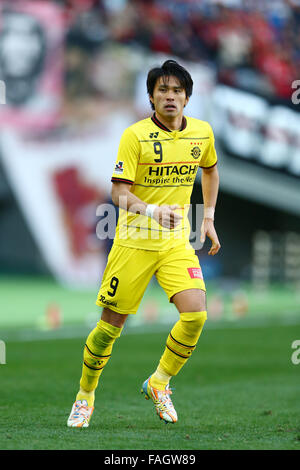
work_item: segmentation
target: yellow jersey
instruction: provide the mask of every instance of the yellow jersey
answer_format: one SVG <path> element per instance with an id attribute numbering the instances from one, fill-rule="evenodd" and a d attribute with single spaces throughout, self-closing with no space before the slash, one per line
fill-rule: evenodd
<path id="1" fill-rule="evenodd" d="M 190 117 L 184 117 L 181 129 L 174 131 L 170 130 L 159 121 L 155 114 L 151 117 L 141 120 L 127 128 L 122 135 L 111 181 L 127 183 L 131 185 L 130 191 L 147 204 L 166 205 L 176 204 L 180 207 L 177 211 L 183 216 L 181 223 L 173 229 L 163 227 L 151 218 L 120 209 L 114 244 L 147 250 L 165 250 L 181 244 L 189 243 L 190 226 L 188 216 L 191 195 L 198 168 L 212 168 L 217 162 L 213 132 L 209 123 Z"/>

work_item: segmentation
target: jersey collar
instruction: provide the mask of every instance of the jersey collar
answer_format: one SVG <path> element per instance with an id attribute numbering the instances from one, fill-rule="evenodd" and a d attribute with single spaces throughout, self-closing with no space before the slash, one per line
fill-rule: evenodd
<path id="1" fill-rule="evenodd" d="M 173 132 L 173 131 L 167 128 L 164 124 L 160 122 L 156 116 L 155 112 L 151 118 L 151 119 L 154 123 L 156 125 L 162 129 L 168 132 Z M 181 131 L 185 129 L 187 125 L 187 121 L 185 117 L 183 116 L 181 128 L 178 130 Z"/>

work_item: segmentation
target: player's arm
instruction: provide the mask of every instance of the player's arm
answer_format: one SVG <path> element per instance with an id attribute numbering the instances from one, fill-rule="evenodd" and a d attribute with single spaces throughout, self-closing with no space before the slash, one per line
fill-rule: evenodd
<path id="1" fill-rule="evenodd" d="M 113 203 L 120 208 L 136 214 L 146 215 L 155 219 L 158 223 L 164 227 L 172 229 L 177 226 L 182 218 L 182 216 L 173 211 L 179 206 L 175 205 L 167 205 L 163 206 L 149 205 L 143 201 L 131 192 L 131 185 L 126 183 L 117 182 L 113 182 L 111 194 Z"/>
<path id="2" fill-rule="evenodd" d="M 202 190 L 204 206 L 204 217 L 201 229 L 201 241 L 203 244 L 207 235 L 212 242 L 211 248 L 208 253 L 209 255 L 213 255 L 217 254 L 221 246 L 214 226 L 214 212 L 217 200 L 218 193 L 219 187 L 219 176 L 217 167 L 216 165 L 211 168 L 202 168 L 202 175 L 201 179 L 202 185 Z"/>

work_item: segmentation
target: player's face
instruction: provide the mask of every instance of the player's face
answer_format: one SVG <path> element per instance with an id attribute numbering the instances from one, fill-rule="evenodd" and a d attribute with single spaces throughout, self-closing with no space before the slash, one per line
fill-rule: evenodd
<path id="1" fill-rule="evenodd" d="M 177 117 L 182 116 L 184 108 L 188 101 L 185 90 L 182 86 L 177 78 L 173 76 L 168 77 L 160 77 L 157 81 L 154 88 L 153 95 L 150 99 L 154 105 L 156 113 L 157 114 L 168 120 L 173 119 Z"/>

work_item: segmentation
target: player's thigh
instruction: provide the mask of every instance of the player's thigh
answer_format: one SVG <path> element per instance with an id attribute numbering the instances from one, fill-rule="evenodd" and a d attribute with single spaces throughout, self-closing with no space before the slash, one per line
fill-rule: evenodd
<path id="1" fill-rule="evenodd" d="M 177 293 L 172 297 L 172 301 L 176 307 L 179 313 L 188 312 L 201 312 L 207 310 L 206 303 L 206 292 L 201 289 L 187 289 Z"/>
<path id="2" fill-rule="evenodd" d="M 137 310 L 146 289 L 154 273 L 156 260 L 155 253 L 145 250 L 141 250 L 113 244 L 103 276 L 100 289 L 98 293 L 96 304 L 102 307 L 107 308 L 120 314 L 134 314 Z"/>
<path id="3" fill-rule="evenodd" d="M 178 247 L 170 250 L 163 255 L 161 257 L 156 274 L 157 279 L 159 283 L 165 291 L 170 302 L 174 302 L 179 311 L 200 311 L 205 310 L 206 300 L 206 289 L 199 260 L 193 249 L 188 249 L 184 247 Z"/>

